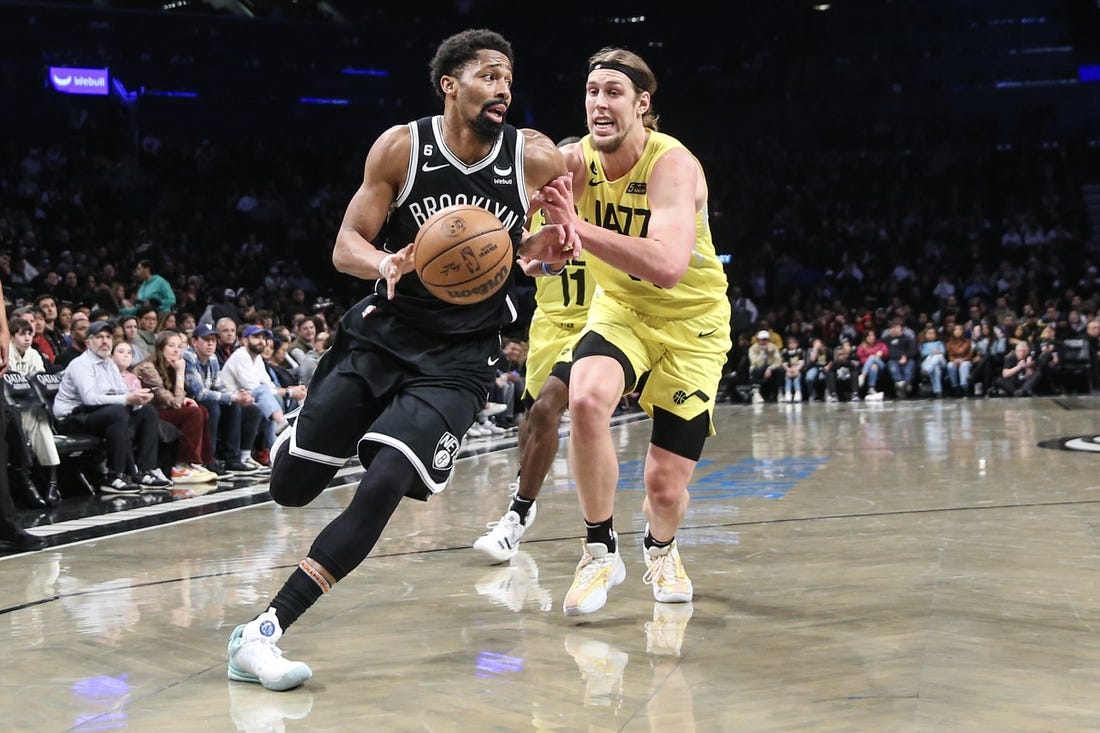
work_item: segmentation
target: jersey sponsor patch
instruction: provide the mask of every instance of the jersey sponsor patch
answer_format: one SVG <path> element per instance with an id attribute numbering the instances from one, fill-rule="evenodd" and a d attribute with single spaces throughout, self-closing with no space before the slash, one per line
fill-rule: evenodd
<path id="1" fill-rule="evenodd" d="M 444 471 L 449 470 L 452 466 L 460 446 L 460 442 L 453 434 L 448 431 L 443 433 L 438 442 L 433 453 L 433 457 L 432 464 L 435 469 Z"/>

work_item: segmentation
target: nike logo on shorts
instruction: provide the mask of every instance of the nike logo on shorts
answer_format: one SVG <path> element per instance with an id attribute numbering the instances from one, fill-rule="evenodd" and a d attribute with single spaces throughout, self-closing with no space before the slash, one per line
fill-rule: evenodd
<path id="1" fill-rule="evenodd" d="M 717 331 L 717 328 L 716 328 L 706 332 L 700 332 L 697 336 L 701 338 L 709 336 L 713 334 Z"/>
<path id="2" fill-rule="evenodd" d="M 496 365 L 499 361 L 499 357 L 495 358 L 488 358 L 487 361 L 487 365 L 492 366 Z"/>
<path id="3" fill-rule="evenodd" d="M 448 163 L 434 165 L 430 165 L 426 162 L 422 167 L 422 171 L 426 173 L 448 167 Z"/>

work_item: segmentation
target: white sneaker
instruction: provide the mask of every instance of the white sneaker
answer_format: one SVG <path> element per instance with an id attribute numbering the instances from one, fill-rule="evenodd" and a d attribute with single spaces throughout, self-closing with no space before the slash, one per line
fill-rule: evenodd
<path id="1" fill-rule="evenodd" d="M 873 388 L 871 388 L 867 395 L 865 399 L 867 401 L 873 401 L 880 402 L 884 400 L 884 393 L 878 391 Z"/>
<path id="2" fill-rule="evenodd" d="M 478 423 L 475 423 L 469 427 L 466 433 L 466 437 L 473 439 L 481 438 L 487 436 L 482 431 Z"/>
<path id="3" fill-rule="evenodd" d="M 518 513 L 512 510 L 507 511 L 500 520 L 487 524 L 489 531 L 474 541 L 473 547 L 489 556 L 496 563 L 502 563 L 511 559 L 516 555 L 520 541 L 525 531 L 534 521 L 537 509 L 537 502 L 532 504 L 528 511 L 525 524 L 521 522 Z"/>
<path id="4" fill-rule="evenodd" d="M 753 390 L 751 400 L 753 404 L 761 404 L 765 401 L 763 397 L 758 390 Z"/>
<path id="5" fill-rule="evenodd" d="M 479 595 L 488 596 L 492 603 L 505 607 L 514 612 L 519 612 L 528 604 L 546 613 L 552 608 L 552 597 L 550 591 L 538 584 L 538 568 L 530 554 L 522 551 L 516 554 L 509 565 L 492 570 L 476 582 L 475 587 Z"/>
<path id="6" fill-rule="evenodd" d="M 646 622 L 645 627 L 647 642 L 647 653 L 659 656 L 680 656 L 683 641 L 687 624 L 693 614 L 693 606 L 691 602 L 676 604 L 654 603 L 653 622 Z"/>
<path id="7" fill-rule="evenodd" d="M 506 431 L 491 421 L 487 421 L 480 425 L 483 435 L 490 436 L 496 436 L 505 434 Z"/>
<path id="8" fill-rule="evenodd" d="M 250 622 L 236 627 L 230 638 L 228 646 L 228 678 L 236 681 L 260 683 L 267 689 L 279 691 L 288 690 L 300 685 L 312 676 L 312 670 L 304 663 L 284 659 L 282 650 L 275 644 L 283 634 L 273 607 L 269 610 Z"/>
<path id="9" fill-rule="evenodd" d="M 482 412 L 485 417 L 490 417 L 503 412 L 507 409 L 507 405 L 503 403 L 488 402 Z"/>
<path id="10" fill-rule="evenodd" d="M 253 470 L 259 473 L 270 471 L 270 466 L 265 466 L 250 456 L 241 460 L 242 462 Z"/>
<path id="11" fill-rule="evenodd" d="M 796 391 L 793 396 L 793 402 L 798 403 L 802 403 L 803 399 L 802 400 L 802 395 L 800 391 Z"/>
<path id="12" fill-rule="evenodd" d="M 566 616 L 584 615 L 596 612 L 605 605 L 609 589 L 623 582 L 626 576 L 625 566 L 618 552 L 608 552 L 607 546 L 602 543 L 584 543 L 582 557 L 577 566 L 574 580 L 563 601 L 563 610 Z"/>
<path id="13" fill-rule="evenodd" d="M 143 490 L 160 489 L 168 489 L 173 485 L 172 481 L 165 477 L 162 470 L 158 468 L 144 473 L 137 479 L 135 483 L 139 484 Z"/>
<path id="14" fill-rule="evenodd" d="M 691 601 L 693 596 L 693 586 L 684 569 L 674 540 L 671 545 L 661 548 L 647 548 L 643 553 L 647 569 L 642 581 L 652 586 L 655 600 L 664 603 L 685 603 Z"/>

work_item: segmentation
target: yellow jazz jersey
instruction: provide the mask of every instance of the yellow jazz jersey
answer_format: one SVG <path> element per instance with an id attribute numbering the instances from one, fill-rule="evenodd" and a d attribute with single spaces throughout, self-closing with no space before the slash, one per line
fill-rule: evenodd
<path id="1" fill-rule="evenodd" d="M 587 255 L 588 270 L 605 293 L 637 312 L 659 317 L 682 318 L 698 315 L 714 307 L 716 301 L 725 300 L 727 283 L 724 271 L 716 255 L 711 237 L 707 209 L 696 212 L 696 240 L 689 266 L 679 283 L 672 289 L 663 289 L 614 268 L 591 255 Z M 598 154 L 590 145 L 590 136 L 586 135 L 581 142 L 587 173 L 583 190 L 574 192 L 579 215 L 589 223 L 630 236 L 646 237 L 651 213 L 647 195 L 647 184 L 653 168 L 660 157 L 671 149 L 684 147 L 678 140 L 666 134 L 650 131 L 644 152 L 634 167 L 619 179 L 610 182 L 605 175 Z"/>
<path id="2" fill-rule="evenodd" d="M 544 317 L 556 325 L 566 328 L 582 327 L 587 319 L 587 314 L 595 289 L 594 279 L 587 272 L 586 262 L 582 259 L 568 261 L 563 274 L 556 276 L 542 276 L 534 278 L 535 286 L 536 317 Z M 541 210 L 534 215 L 529 223 L 528 230 L 533 233 L 544 224 L 544 216 Z"/>

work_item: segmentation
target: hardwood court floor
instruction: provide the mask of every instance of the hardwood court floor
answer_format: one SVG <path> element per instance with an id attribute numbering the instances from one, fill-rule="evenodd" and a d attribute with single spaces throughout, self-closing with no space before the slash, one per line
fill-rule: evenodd
<path id="1" fill-rule="evenodd" d="M 289 657 L 308 661 L 316 674 L 304 687 L 282 694 L 226 679 L 225 643 L 232 628 L 261 610 L 352 490 L 335 486 L 305 509 L 282 509 L 260 498 L 237 501 L 235 509 L 202 508 L 186 521 L 156 521 L 149 529 L 70 542 L 63 523 L 53 528 L 53 548 L 0 561 L 0 601 L 5 669 L 0 701 L 6 731 L 587 731 L 1100 731 L 1100 483 L 1097 466 L 1100 398 L 1083 397 L 825 405 L 719 406 L 713 438 L 694 477 L 692 506 L 678 541 L 697 592 L 693 605 L 657 605 L 641 579 L 641 468 L 650 426 L 644 419 L 614 428 L 623 461 L 616 519 L 629 575 L 599 614 L 567 619 L 559 608 L 579 555 L 582 527 L 562 448 L 539 504 L 538 517 L 511 565 L 490 567 L 469 545 L 502 510 L 516 461 L 516 449 L 484 447 L 460 462 L 451 487 L 427 504 L 405 503 L 371 557 L 288 632 L 281 645 Z"/>

